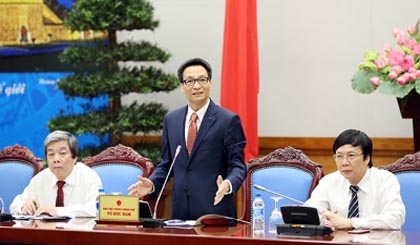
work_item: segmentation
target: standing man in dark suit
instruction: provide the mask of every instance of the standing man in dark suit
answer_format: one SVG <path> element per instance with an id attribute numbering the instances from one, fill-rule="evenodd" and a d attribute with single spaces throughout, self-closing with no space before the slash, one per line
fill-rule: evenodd
<path id="1" fill-rule="evenodd" d="M 212 74 L 211 66 L 204 60 L 199 58 L 194 58 L 183 63 L 178 70 L 178 77 L 181 83 L 180 87 L 188 101 L 187 105 L 169 113 L 165 116 L 162 137 L 162 155 L 161 160 L 149 179 L 140 177 L 138 182 L 129 187 L 129 194 L 141 196 L 159 192 L 167 175 L 177 147 L 181 145 L 181 151 L 174 164 L 172 174 L 173 178 L 171 219 L 196 219 L 205 214 L 218 214 L 235 217 L 234 195 L 240 187 L 246 177 L 246 167 L 244 163 L 244 148 L 247 143 L 239 116 L 215 104 L 209 97 L 212 86 L 211 78 Z"/>

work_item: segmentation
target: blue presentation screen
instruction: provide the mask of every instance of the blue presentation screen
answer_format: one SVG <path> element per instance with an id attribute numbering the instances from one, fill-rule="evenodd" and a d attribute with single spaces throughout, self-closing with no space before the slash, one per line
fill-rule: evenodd
<path id="1" fill-rule="evenodd" d="M 14 73 L 0 73 L 0 148 L 7 146 L 13 145 L 17 143 L 29 148 L 37 157 L 44 158 L 43 143 L 44 139 L 50 132 L 48 129 L 47 124 L 50 119 L 58 116 L 61 110 L 66 114 L 79 114 L 83 112 L 82 104 L 88 102 L 88 99 L 78 98 L 66 100 L 63 93 L 55 86 L 59 79 L 72 74 L 71 72 L 18 72 Z M 86 145 L 98 145 L 100 141 L 96 136 L 92 135 L 77 136 L 81 148 Z M 92 103 L 96 106 L 106 105 L 108 102 L 106 95 L 93 100 Z"/>

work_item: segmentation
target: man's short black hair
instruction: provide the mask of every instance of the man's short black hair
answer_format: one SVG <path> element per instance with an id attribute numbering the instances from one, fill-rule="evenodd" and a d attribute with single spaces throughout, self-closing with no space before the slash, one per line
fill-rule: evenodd
<path id="1" fill-rule="evenodd" d="M 333 153 L 336 154 L 337 149 L 344 145 L 350 144 L 354 147 L 358 147 L 359 145 L 362 149 L 363 153 L 363 159 L 366 159 L 367 156 L 370 156 L 370 160 L 368 164 L 368 165 L 370 169 L 373 165 L 372 158 L 372 151 L 373 145 L 371 139 L 363 132 L 359 130 L 352 129 L 348 129 L 343 132 L 336 138 L 334 143 L 333 146 Z"/>
<path id="2" fill-rule="evenodd" d="M 183 63 L 179 68 L 177 72 L 178 78 L 181 84 L 182 82 L 183 84 L 183 73 L 185 69 L 191 66 L 195 66 L 198 65 L 204 67 L 206 70 L 207 71 L 209 80 L 211 80 L 212 74 L 212 70 L 210 64 L 206 61 L 200 58 L 192 58 L 194 59 L 190 59 Z"/>

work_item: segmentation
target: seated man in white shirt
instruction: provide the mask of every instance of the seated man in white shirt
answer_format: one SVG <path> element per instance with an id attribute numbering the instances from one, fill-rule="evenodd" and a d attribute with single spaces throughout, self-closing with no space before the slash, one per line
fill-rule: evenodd
<path id="1" fill-rule="evenodd" d="M 324 225 L 337 229 L 400 229 L 404 223 L 405 219 L 405 207 L 402 201 L 400 193 L 400 185 L 395 175 L 385 170 L 380 170 L 374 167 L 372 161 L 372 143 L 370 138 L 364 133 L 358 130 L 349 129 L 341 133 L 336 139 L 333 145 L 333 152 L 338 171 L 327 175 L 321 179 L 319 184 L 314 190 L 310 198 L 305 202 L 309 206 L 316 207 L 322 215 Z"/>
<path id="2" fill-rule="evenodd" d="M 102 188 L 102 183 L 100 178 L 95 171 L 84 164 L 77 161 L 78 147 L 77 138 L 68 132 L 62 131 L 54 131 L 47 136 L 44 142 L 44 149 L 48 168 L 43 170 L 33 177 L 28 185 L 20 195 L 16 196 L 10 206 L 11 213 L 17 215 L 33 215 L 48 214 L 52 216 L 67 216 L 71 217 L 82 216 L 90 216 L 94 217 L 96 214 L 96 198 L 98 193 L 98 189 Z"/>

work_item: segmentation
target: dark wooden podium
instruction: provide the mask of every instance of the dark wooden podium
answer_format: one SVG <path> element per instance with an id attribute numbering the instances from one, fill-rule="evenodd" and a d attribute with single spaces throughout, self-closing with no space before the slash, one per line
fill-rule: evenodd
<path id="1" fill-rule="evenodd" d="M 413 123 L 413 128 L 414 148 L 414 152 L 416 152 L 420 151 L 420 94 L 419 94 L 413 89 L 406 97 L 402 98 L 398 98 L 398 102 L 402 118 L 408 118 L 412 119 Z"/>

